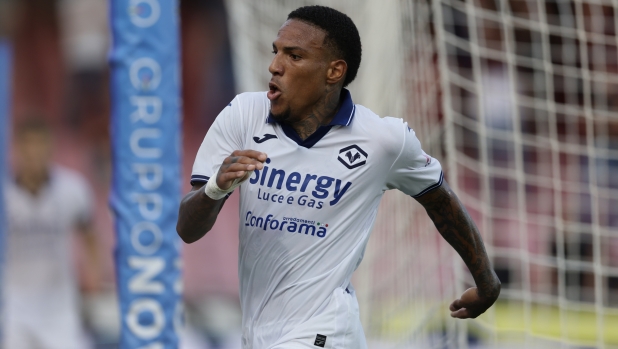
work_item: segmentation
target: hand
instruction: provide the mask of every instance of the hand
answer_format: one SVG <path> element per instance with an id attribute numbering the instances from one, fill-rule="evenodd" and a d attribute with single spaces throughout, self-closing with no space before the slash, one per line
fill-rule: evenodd
<path id="1" fill-rule="evenodd" d="M 267 158 L 267 154 L 253 150 L 237 150 L 224 160 L 218 172 L 216 179 L 217 186 L 221 189 L 226 190 L 232 186 L 235 180 L 239 179 L 242 181 L 246 180 L 255 169 L 260 170 L 264 167 L 263 163 Z"/>
<path id="2" fill-rule="evenodd" d="M 455 300 L 450 306 L 451 313 L 451 317 L 462 319 L 471 318 L 476 318 L 487 310 L 496 300 L 492 298 L 484 298 L 479 296 L 477 287 L 473 287 L 466 290 L 460 298 Z"/>

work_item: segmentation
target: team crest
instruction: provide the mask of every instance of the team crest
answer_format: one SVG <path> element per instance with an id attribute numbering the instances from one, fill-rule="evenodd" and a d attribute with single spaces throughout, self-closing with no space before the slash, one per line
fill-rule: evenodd
<path id="1" fill-rule="evenodd" d="M 339 152 L 338 160 L 345 166 L 349 169 L 353 169 L 361 166 L 365 164 L 368 156 L 366 152 L 364 151 L 358 146 L 354 144 L 344 148 L 342 148 Z"/>

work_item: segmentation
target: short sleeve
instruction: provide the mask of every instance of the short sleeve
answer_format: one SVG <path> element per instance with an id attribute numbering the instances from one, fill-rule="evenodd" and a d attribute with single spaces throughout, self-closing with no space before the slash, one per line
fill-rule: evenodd
<path id="1" fill-rule="evenodd" d="M 420 142 L 416 136 L 414 130 L 408 127 L 406 123 L 402 123 L 404 136 L 402 147 L 398 156 L 392 166 L 388 174 L 387 181 L 387 188 L 392 189 L 398 189 L 408 195 L 417 198 L 432 190 L 441 186 L 443 181 L 443 174 L 441 165 L 439 161 L 427 154 L 422 150 Z"/>
<path id="2" fill-rule="evenodd" d="M 211 177 L 217 173 L 220 166 L 226 157 L 230 156 L 233 151 L 244 149 L 243 133 L 244 125 L 242 118 L 239 98 L 237 97 L 221 111 L 208 131 L 197 153 L 192 172 L 191 179 L 191 185 L 202 183 L 206 183 Z"/>

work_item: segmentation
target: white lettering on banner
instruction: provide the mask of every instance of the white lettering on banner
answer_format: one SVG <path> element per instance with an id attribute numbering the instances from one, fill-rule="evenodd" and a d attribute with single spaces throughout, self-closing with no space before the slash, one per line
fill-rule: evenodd
<path id="1" fill-rule="evenodd" d="M 134 202 L 138 203 L 138 207 L 141 215 L 146 219 L 154 221 L 160 217 L 162 213 L 163 200 L 160 194 L 156 193 L 135 193 L 131 195 Z"/>
<path id="2" fill-rule="evenodd" d="M 126 317 L 126 321 L 129 327 L 134 334 L 143 339 L 153 339 L 160 335 L 165 325 L 166 320 L 161 305 L 156 301 L 152 299 L 138 299 L 132 302 Z M 148 324 L 141 324 L 139 317 L 145 313 L 150 313 L 152 316 L 152 322 Z"/>
<path id="3" fill-rule="evenodd" d="M 140 270 L 129 282 L 128 289 L 132 292 L 137 293 L 156 294 L 160 294 L 164 292 L 165 286 L 160 282 L 152 279 L 164 270 L 165 266 L 165 260 L 160 257 L 139 257 L 131 256 L 128 261 L 130 268 Z"/>
<path id="4" fill-rule="evenodd" d="M 131 115 L 131 121 L 134 123 L 141 120 L 148 124 L 153 124 L 160 120 L 162 113 L 162 102 L 161 98 L 157 97 L 144 97 L 132 96 L 130 99 L 131 103 L 137 108 Z"/>
<path id="5" fill-rule="evenodd" d="M 169 262 L 162 257 L 152 256 L 161 249 L 164 240 L 163 229 L 159 222 L 163 214 L 163 201 L 165 197 L 156 191 L 163 185 L 164 175 L 164 164 L 158 160 L 162 158 L 164 146 L 160 141 L 166 131 L 160 123 L 165 109 L 164 98 L 153 93 L 161 84 L 163 76 L 160 63 L 151 57 L 141 57 L 131 63 L 129 69 L 129 80 L 137 93 L 129 98 L 132 110 L 128 118 L 135 127 L 129 136 L 130 149 L 136 160 L 131 165 L 131 170 L 137 178 L 139 185 L 144 191 L 136 190 L 130 195 L 142 219 L 131 227 L 130 239 L 134 252 L 127 259 L 128 267 L 134 272 L 128 282 L 128 291 L 132 297 L 139 297 L 132 302 L 125 319 L 129 331 L 138 338 L 144 341 L 153 341 L 139 349 L 166 349 L 158 337 L 163 333 L 166 323 L 173 325 L 178 332 L 182 324 L 183 308 L 180 299 L 173 313 L 169 310 L 165 310 L 159 300 L 151 297 L 172 291 L 176 294 L 182 294 L 182 278 L 178 277 L 171 286 L 157 279 L 168 267 Z M 131 20 L 134 25 L 144 28 L 154 25 L 158 21 L 161 14 L 161 8 L 158 0 L 130 0 L 130 8 Z M 175 269 L 180 269 L 182 264 L 180 258 L 173 259 Z M 152 320 L 145 320 L 146 316 L 152 316 Z M 167 318 L 166 313 L 172 316 Z"/>
<path id="6" fill-rule="evenodd" d="M 155 343 L 150 344 L 146 346 L 138 348 L 139 349 L 164 349 L 164 348 L 163 344 L 159 342 L 155 342 Z"/>
<path id="7" fill-rule="evenodd" d="M 153 139 L 160 138 L 162 133 L 160 129 L 152 128 L 142 128 L 134 130 L 130 137 L 130 147 L 134 155 L 138 157 L 145 158 L 160 158 L 162 154 L 161 149 L 157 148 L 149 148 L 140 146 L 140 140 L 147 138 Z"/>
<path id="8" fill-rule="evenodd" d="M 182 294 L 183 290 L 183 283 L 182 278 L 178 278 L 175 283 L 174 286 L 174 290 L 178 295 Z M 182 270 L 183 263 L 181 258 L 177 258 L 174 263 L 179 272 Z"/>
<path id="9" fill-rule="evenodd" d="M 149 27 L 155 24 L 159 20 L 161 12 L 160 3 L 156 0 L 131 0 L 129 4 L 129 10 L 131 21 L 136 26 L 143 28 Z"/>
<path id="10" fill-rule="evenodd" d="M 134 249 L 138 252 L 144 255 L 151 255 L 158 251 L 163 241 L 163 235 L 159 226 L 151 222 L 145 221 L 138 223 L 132 228 L 131 235 L 131 242 Z M 141 234 L 145 232 L 151 232 L 153 237 L 151 242 L 147 245 L 143 244 L 140 240 Z"/>
<path id="11" fill-rule="evenodd" d="M 134 61 L 131 65 L 130 70 L 130 80 L 134 88 L 138 90 L 154 90 L 160 85 L 162 74 L 160 65 L 153 59 L 148 57 L 144 57 Z"/>
<path id="12" fill-rule="evenodd" d="M 183 332 L 184 324 L 184 313 L 185 315 L 184 308 L 184 304 L 180 300 L 176 305 L 174 315 L 174 326 L 176 333 L 181 333 Z"/>
<path id="13" fill-rule="evenodd" d="M 133 171 L 137 173 L 139 182 L 142 187 L 147 190 L 155 190 L 159 188 L 162 183 L 163 179 L 163 167 L 159 164 L 133 164 L 132 167 Z"/>

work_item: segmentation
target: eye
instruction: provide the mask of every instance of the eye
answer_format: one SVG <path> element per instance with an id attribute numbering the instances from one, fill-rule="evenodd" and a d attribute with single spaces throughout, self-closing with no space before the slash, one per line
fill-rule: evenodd
<path id="1" fill-rule="evenodd" d="M 272 51 L 273 54 L 277 54 L 277 51 L 275 50 Z"/>
<path id="2" fill-rule="evenodd" d="M 299 60 L 301 57 L 297 55 L 293 54 L 290 54 L 290 57 L 294 60 Z"/>

